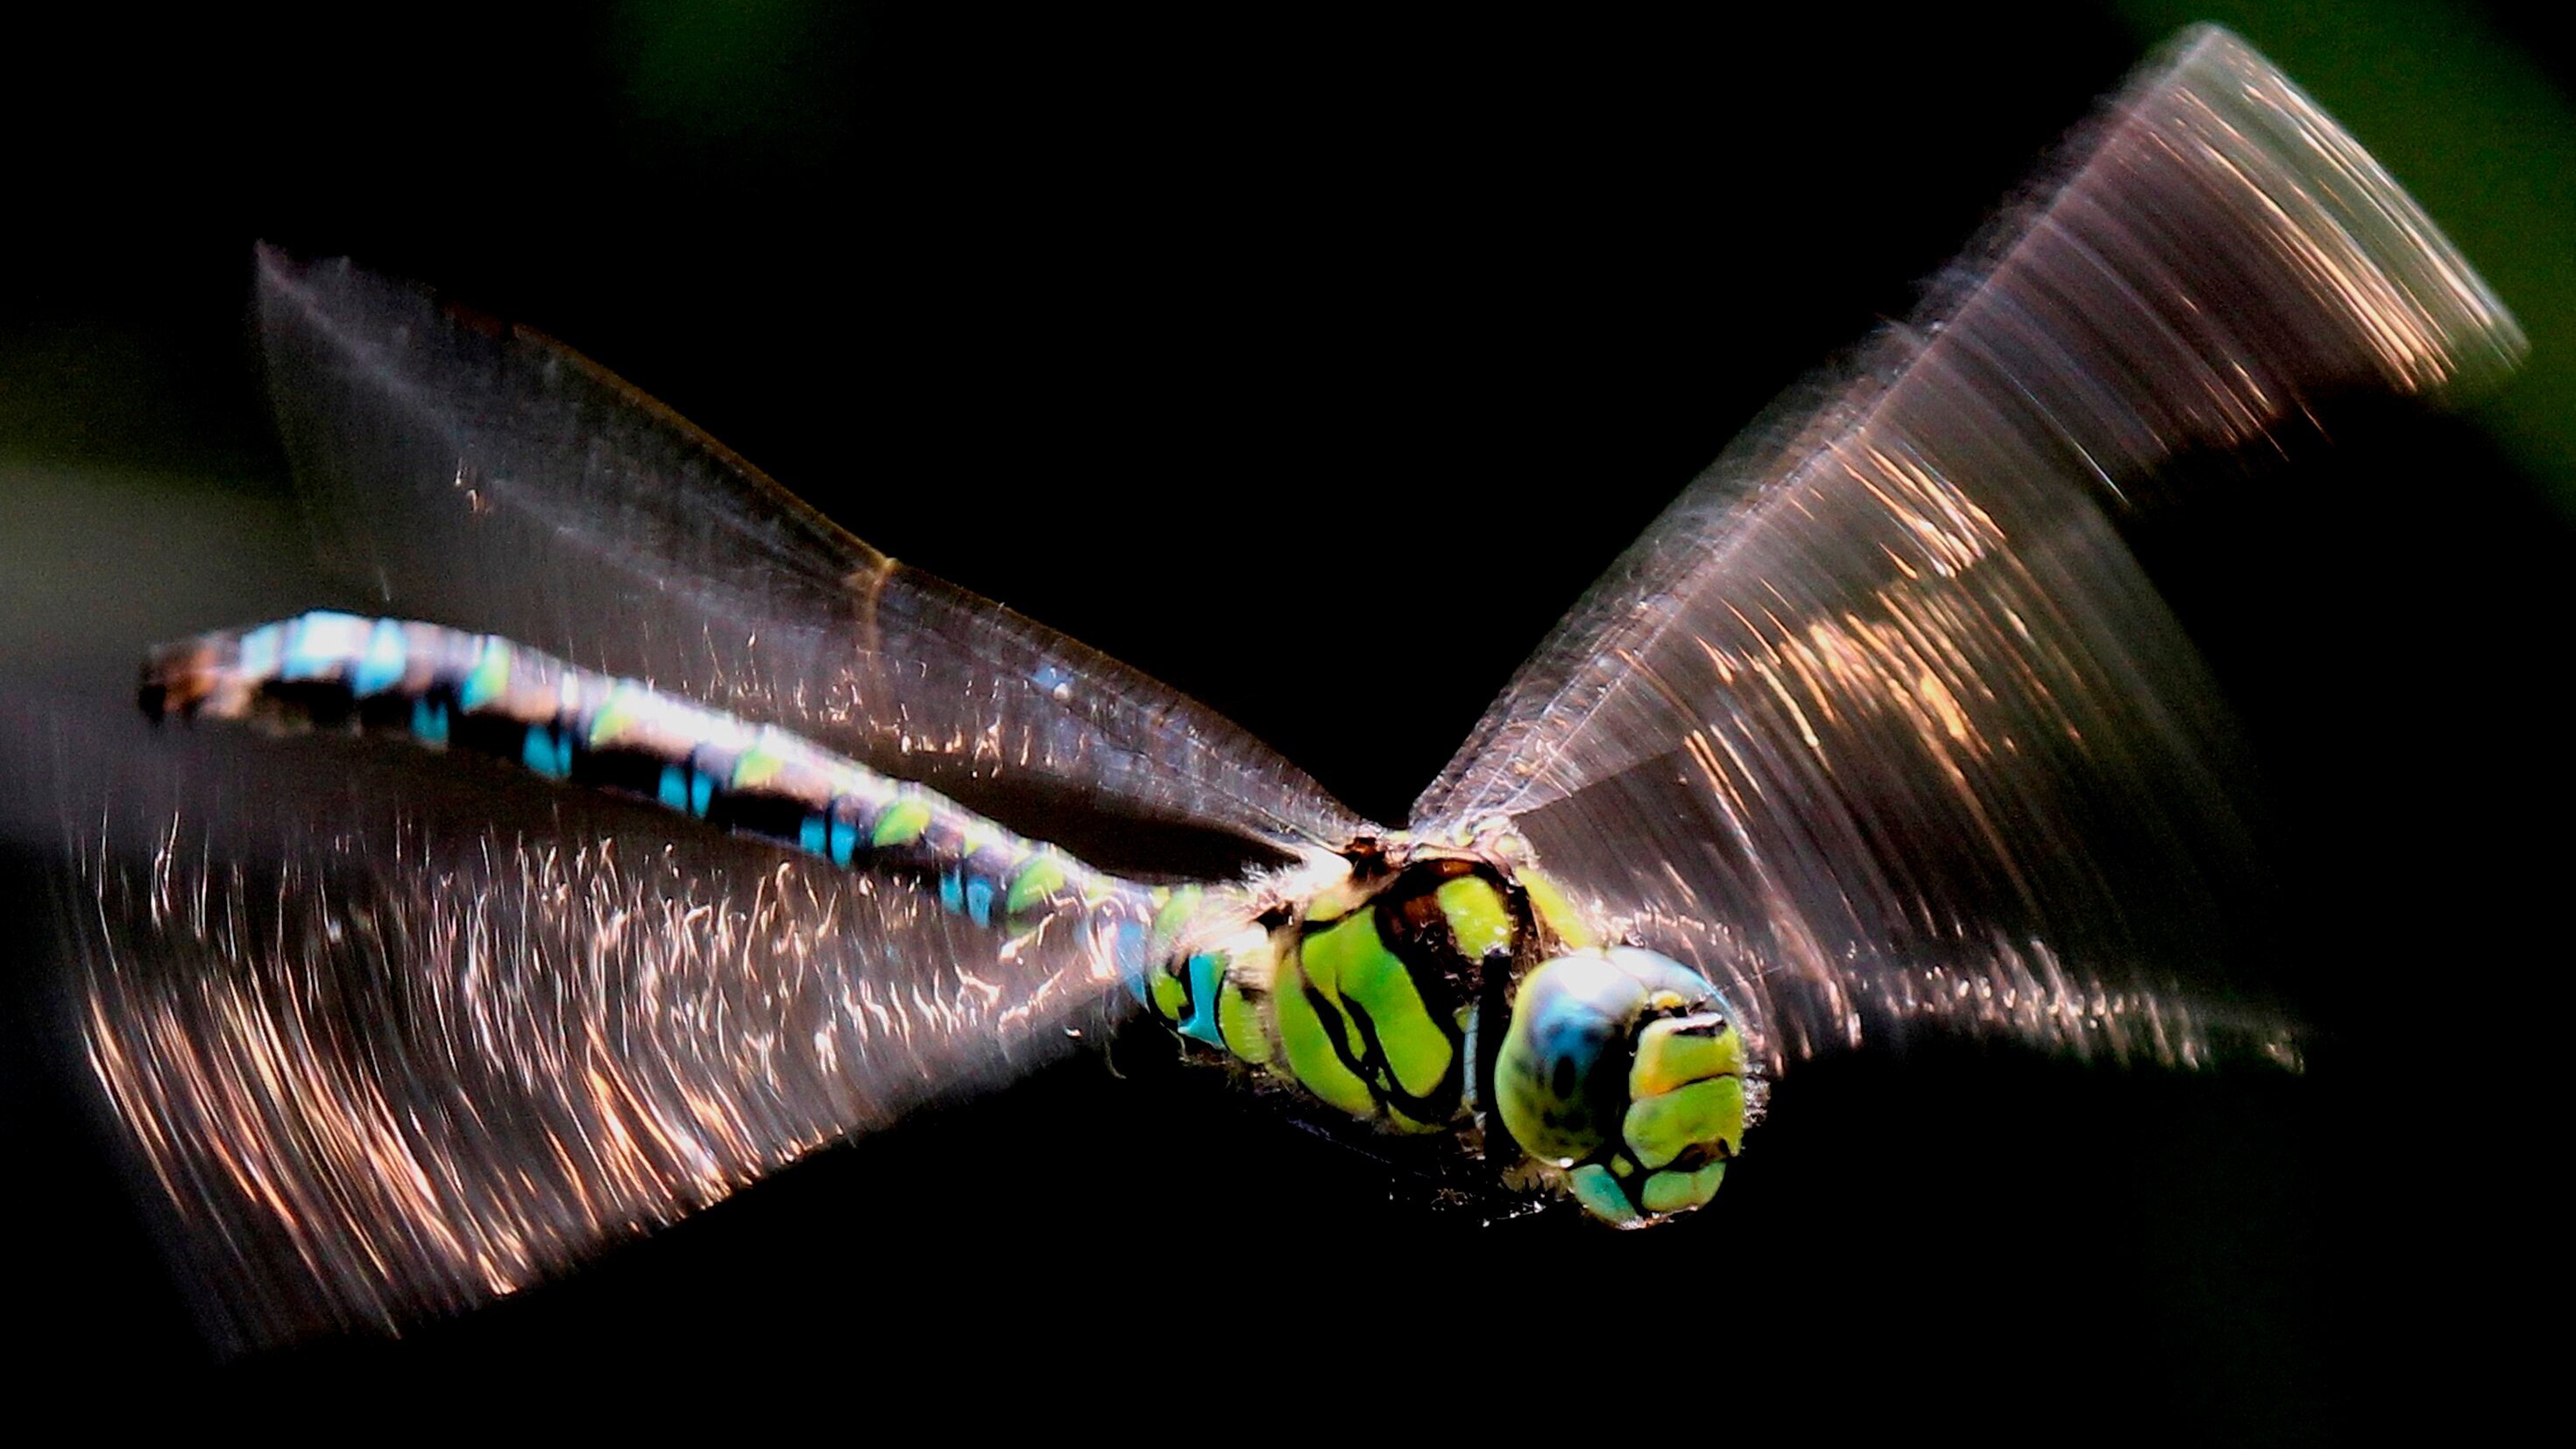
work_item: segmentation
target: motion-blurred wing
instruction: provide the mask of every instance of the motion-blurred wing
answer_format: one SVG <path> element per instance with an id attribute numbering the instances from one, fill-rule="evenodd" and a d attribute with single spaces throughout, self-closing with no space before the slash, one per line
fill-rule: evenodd
<path id="1" fill-rule="evenodd" d="M 2259 1013 L 2232 1020 L 2175 976 L 2207 951 L 2206 887 L 2243 849 L 2212 754 L 2221 733 L 2194 653 L 2104 517 L 2185 454 L 2259 453 L 2311 421 L 2318 401 L 2358 388 L 2434 396 L 2499 378 L 2522 349 L 2512 321 L 2420 211 L 2333 121 L 2231 35 L 2191 33 L 2077 137 L 2064 178 L 2009 215 L 1936 292 L 1921 321 L 1883 336 L 1853 375 L 1800 398 L 1696 482 L 1581 604 L 1497 703 L 1415 814 L 1431 830 L 1512 816 L 1547 864 L 1631 934 L 1709 968 L 1783 1059 L 1919 1017 L 2004 1029 L 2047 1044 L 2193 1060 L 2218 1038 L 2277 1051 L 2280 1037 Z"/>
<path id="2" fill-rule="evenodd" d="M 71 935 L 81 955 L 76 1004 L 91 1068 L 177 1217 L 174 1236 L 219 1335 L 250 1346 L 350 1326 L 384 1326 L 507 1293 L 616 1237 L 677 1217 L 822 1144 L 884 1124 L 920 1103 L 1016 1076 L 1117 1012 L 1112 939 L 1132 902 L 1113 894 L 1015 924 L 941 909 L 936 883 L 806 859 L 601 795 L 545 787 L 507 767 L 344 736 L 272 740 L 233 730 L 153 731 L 123 716 L 88 722 L 60 748 L 66 797 L 94 802 L 72 825 Z"/>
<path id="3" fill-rule="evenodd" d="M 428 294 L 336 261 L 305 266 L 263 249 L 259 258 L 259 308 L 280 425 L 329 541 L 364 575 L 373 610 L 508 636 L 584 667 L 644 680 L 748 719 L 777 723 L 888 774 L 922 782 L 983 813 L 1112 867 L 1134 832 L 1090 824 L 1105 815 L 1207 828 L 1268 845 L 1341 844 L 1360 824 L 1303 773 L 1215 714 L 1119 663 L 990 602 L 877 554 L 676 416 L 548 337 L 446 308 Z"/>

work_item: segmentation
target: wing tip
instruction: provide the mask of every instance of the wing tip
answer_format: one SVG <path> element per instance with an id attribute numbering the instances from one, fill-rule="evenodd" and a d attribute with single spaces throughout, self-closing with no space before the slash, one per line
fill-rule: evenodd
<path id="1" fill-rule="evenodd" d="M 2114 102 L 2115 113 L 2152 126 L 2212 183 L 2236 185 L 2235 205 L 2265 211 L 2275 258 L 2344 305 L 2383 382 L 2400 391 L 2448 402 L 2499 385 L 2529 353 L 2528 337 L 2505 305 L 2422 207 L 2351 132 L 2249 42 L 2221 25 L 2203 23 L 2183 30 L 2150 59 Z"/>
<path id="2" fill-rule="evenodd" d="M 2179 457 L 2264 454 L 2352 399 L 2394 396 L 2447 407 L 2501 384 L 2528 351 L 2524 332 L 2450 239 L 2357 140 L 2254 48 L 2225 28 L 2202 24 L 2168 41 L 2064 141 L 2051 161 L 1929 287 L 1910 327 L 1891 328 L 1866 350 L 1862 374 L 1889 379 L 1872 409 L 1901 396 L 1916 372 L 1963 397 L 1984 399 L 2017 430 L 2050 445 L 2115 514 L 2170 491 L 2161 472 Z M 1914 398 L 1917 427 L 1956 433 L 1957 403 Z"/>

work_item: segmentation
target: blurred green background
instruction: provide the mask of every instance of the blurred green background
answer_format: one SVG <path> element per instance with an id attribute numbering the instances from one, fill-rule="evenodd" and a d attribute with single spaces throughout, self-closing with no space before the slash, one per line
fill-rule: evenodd
<path id="1" fill-rule="evenodd" d="M 2162 33 L 2199 20 L 2225 24 L 2250 38 L 2360 137 L 2466 251 L 2524 324 L 2534 349 L 2530 364 L 2512 389 L 2480 412 L 2481 419 L 2561 511 L 2576 517 L 2576 285 L 2576 111 L 2571 111 L 2566 46 L 2555 23 L 2520 8 L 2359 0 L 2328 4 L 2165 4 L 2131 0 L 2115 12 L 2140 35 Z"/>

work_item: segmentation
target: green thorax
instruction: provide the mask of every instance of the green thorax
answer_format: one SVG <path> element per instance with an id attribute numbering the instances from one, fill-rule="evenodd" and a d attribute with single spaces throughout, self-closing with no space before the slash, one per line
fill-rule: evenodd
<path id="1" fill-rule="evenodd" d="M 1332 862 L 1236 900 L 1176 892 L 1157 921 L 1145 996 L 1154 1013 L 1185 1036 L 1215 1046 L 1355 1118 L 1403 1133 L 1475 1132 L 1500 1036 L 1479 1031 L 1479 1022 L 1502 1023 L 1518 979 L 1551 954 L 1590 944 L 1589 933 L 1510 840 L 1438 846 L 1399 835 L 1355 842 Z"/>

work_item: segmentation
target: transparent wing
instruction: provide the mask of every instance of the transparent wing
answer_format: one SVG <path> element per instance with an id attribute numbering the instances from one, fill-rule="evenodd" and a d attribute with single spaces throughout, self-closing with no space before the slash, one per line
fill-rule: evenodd
<path id="1" fill-rule="evenodd" d="M 2407 197 L 2332 121 L 2233 36 L 2202 29 L 2142 73 L 2070 147 L 2069 162 L 1936 289 L 1921 321 L 1889 331 L 1850 373 L 1795 397 L 1684 494 L 1534 656 L 1415 811 L 1439 831 L 1509 815 L 1552 867 L 1632 934 L 1711 968 L 1784 1059 L 1925 1016 L 2003 1029 L 2049 1044 L 2190 1059 L 2222 1039 L 2278 1051 L 2271 1019 L 2188 991 L 2211 953 L 2210 888 L 2245 862 L 2220 760 L 2226 732 L 2189 644 L 2104 516 L 2182 465 L 2282 448 L 2336 395 L 2362 389 L 2434 396 L 2499 378 L 2523 345 L 2512 321 Z"/>
<path id="2" fill-rule="evenodd" d="M 348 1326 L 386 1326 L 507 1293 L 614 1238 L 679 1216 L 824 1143 L 881 1125 L 925 1102 L 1019 1075 L 1120 1013 L 1110 950 L 1120 903 L 1104 900 L 1015 928 L 941 910 L 934 887 L 889 875 L 840 871 L 584 792 L 546 789 L 505 768 L 351 738 L 271 740 L 233 731 L 155 732 L 125 719 L 89 721 L 54 747 L 66 798 L 88 802 L 70 827 L 78 1034 L 110 1106 L 175 1214 L 174 1240 L 220 1336 L 252 1346 Z M 906 1190 L 974 1192 L 964 1181 Z"/>
<path id="3" fill-rule="evenodd" d="M 1275 845 L 1344 842 L 1360 823 L 1303 773 L 1218 716 L 1129 668 L 988 601 L 877 554 L 673 414 L 547 337 L 444 306 L 429 294 L 337 261 L 305 266 L 263 249 L 258 264 L 259 311 L 280 425 L 329 544 L 362 576 L 376 608 L 510 637 L 583 666 L 644 679 L 747 718 L 775 722 L 887 773 L 922 782 L 1004 823 L 1113 867 L 1138 838 L 1133 821 L 1170 822 Z"/>

